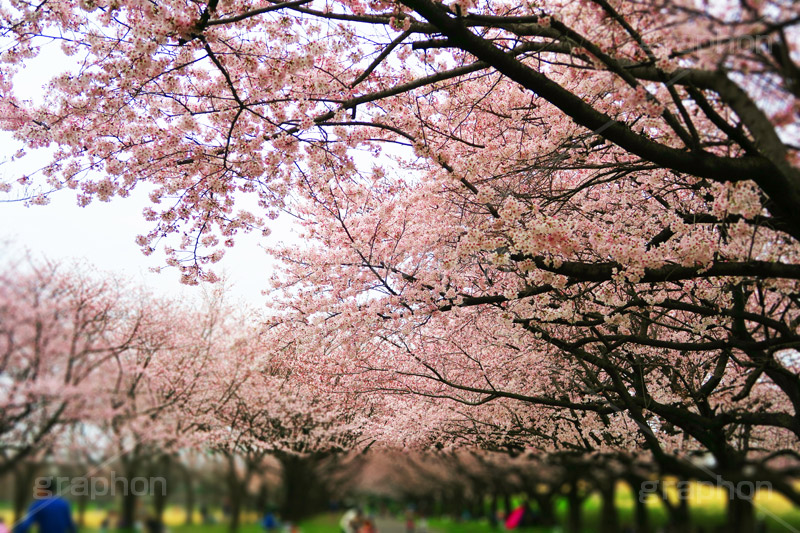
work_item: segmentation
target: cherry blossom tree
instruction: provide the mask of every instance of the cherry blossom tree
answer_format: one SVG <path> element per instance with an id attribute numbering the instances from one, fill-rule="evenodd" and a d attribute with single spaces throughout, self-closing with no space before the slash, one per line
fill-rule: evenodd
<path id="1" fill-rule="evenodd" d="M 800 433 L 800 385 L 797 369 L 800 213 L 798 5 L 781 0 L 754 3 L 658 1 L 437 2 L 433 0 L 240 2 L 171 0 L 157 5 L 114 0 L 8 4 L 0 15 L 8 44 L 3 51 L 1 124 L 27 146 L 16 157 L 35 156 L 35 149 L 52 146 L 52 161 L 38 174 L 19 178 L 34 204 L 45 203 L 52 190 L 75 188 L 80 204 L 126 196 L 137 186 L 147 186 L 154 205 L 144 212 L 153 228 L 138 239 L 146 254 L 162 243 L 186 283 L 216 279 L 210 267 L 241 231 L 270 229 L 270 221 L 286 210 L 297 219 L 304 244 L 272 249 L 286 269 L 274 278 L 284 322 L 297 330 L 292 366 L 301 378 L 339 390 L 385 393 L 384 417 L 410 393 L 480 407 L 493 403 L 526 405 L 540 435 L 568 431 L 561 440 L 611 437 L 611 448 L 633 440 L 667 470 L 691 477 L 741 479 L 750 468 L 800 503 L 800 495 L 759 461 L 776 442 L 792 449 Z M 33 104 L 14 92 L 14 74 L 49 41 L 56 41 L 80 66 L 52 79 L 45 104 Z M 709 451 L 716 459 L 712 470 L 700 468 L 679 457 L 690 448 Z M 423 403 L 408 412 L 441 418 L 445 414 Z M 258 207 L 244 212 L 239 198 L 253 198 Z M 750 520 L 735 520 L 731 526 L 746 530 Z"/>
<path id="2" fill-rule="evenodd" d="M 218 371 L 233 354 L 226 352 L 230 320 L 222 314 L 227 311 L 216 304 L 213 295 L 198 306 L 151 296 L 146 301 L 146 325 L 139 332 L 137 349 L 128 351 L 105 369 L 106 382 L 100 388 L 102 401 L 110 403 L 114 411 L 99 424 L 100 431 L 109 438 L 108 452 L 129 479 L 150 471 L 163 476 L 176 458 L 176 453 L 185 450 L 207 450 L 212 444 L 203 430 L 207 427 L 210 412 L 226 401 L 229 389 L 235 387 L 237 383 L 225 382 L 217 386 Z M 134 524 L 137 501 L 136 494 L 131 491 L 123 496 L 121 517 L 124 524 Z M 154 498 L 154 513 L 160 521 L 167 502 L 165 498 Z"/>
<path id="3" fill-rule="evenodd" d="M 282 515 L 287 520 L 297 521 L 325 506 L 327 485 L 349 460 L 338 460 L 352 449 L 363 450 L 375 437 L 365 432 L 369 405 L 353 394 L 332 394 L 324 387 L 295 378 L 285 359 L 293 349 L 280 327 L 263 333 L 254 320 L 248 328 L 246 321 L 236 319 L 236 313 L 229 312 L 224 322 L 230 326 L 228 337 L 218 347 L 219 358 L 206 368 L 203 389 L 216 392 L 216 400 L 192 401 L 185 410 L 188 419 L 204 421 L 196 425 L 195 440 L 202 446 L 223 454 L 229 464 L 228 477 L 232 522 L 229 528 L 234 532 L 238 527 L 238 516 L 250 478 L 262 469 L 266 456 L 276 459 L 281 465 L 283 498 Z"/>
<path id="4" fill-rule="evenodd" d="M 219 312 L 214 306 L 193 307 L 187 303 L 156 297 L 110 276 L 98 274 L 85 265 L 69 266 L 46 261 L 29 260 L 5 265 L 0 276 L 0 442 L 0 473 L 16 473 L 16 507 L 20 513 L 27 501 L 38 465 L 49 462 L 68 462 L 84 468 L 76 475 L 95 477 L 111 464 L 123 479 L 131 479 L 168 464 L 172 453 L 185 448 L 202 448 L 197 427 L 205 421 L 190 405 L 217 405 L 219 388 L 209 388 L 208 374 L 220 357 L 225 357 Z M 122 490 L 122 523 L 133 524 L 136 505 L 136 491 Z M 155 513 L 162 514 L 166 499 L 155 498 Z M 196 418 L 185 418 L 191 410 Z"/>
<path id="5" fill-rule="evenodd" d="M 0 437 L 0 472 L 6 472 L 16 464 L 46 450 L 62 430 L 80 421 L 99 415 L 103 409 L 91 400 L 97 374 L 105 364 L 129 350 L 136 340 L 142 321 L 141 312 L 126 299 L 124 286 L 116 280 L 99 278 L 70 267 L 48 262 L 6 265 L 0 276 L 0 378 L 2 385 L 0 396 Z"/>

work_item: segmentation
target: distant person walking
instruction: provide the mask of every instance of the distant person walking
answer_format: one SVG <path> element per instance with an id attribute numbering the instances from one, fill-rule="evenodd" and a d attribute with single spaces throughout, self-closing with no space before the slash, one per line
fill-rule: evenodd
<path id="1" fill-rule="evenodd" d="M 423 512 L 419 514 L 419 518 L 416 529 L 416 533 L 428 533 L 428 523 L 427 514 Z"/>
<path id="2" fill-rule="evenodd" d="M 203 504 L 200 509 L 201 519 L 203 525 L 208 525 L 214 523 L 214 519 L 207 505 Z"/>
<path id="3" fill-rule="evenodd" d="M 30 506 L 25 517 L 14 529 L 15 533 L 26 533 L 36 523 L 40 533 L 78 533 L 72 518 L 69 504 L 65 499 L 53 494 L 54 486 L 53 477 L 37 478 L 34 496 L 34 500 Z"/>
<path id="4" fill-rule="evenodd" d="M 416 527 L 416 520 L 414 508 L 410 507 L 405 511 L 405 529 L 406 533 L 415 533 Z"/>

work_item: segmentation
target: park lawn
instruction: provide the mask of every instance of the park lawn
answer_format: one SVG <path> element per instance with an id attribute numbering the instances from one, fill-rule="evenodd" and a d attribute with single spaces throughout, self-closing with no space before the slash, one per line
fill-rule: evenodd
<path id="1" fill-rule="evenodd" d="M 228 533 L 228 524 L 221 520 L 214 524 L 200 524 L 198 519 L 196 524 L 190 525 L 183 523 L 176 523 L 174 514 L 171 521 L 166 519 L 168 528 L 170 533 Z M 338 532 L 339 514 L 325 514 L 301 523 L 300 528 L 301 533 L 333 533 Z M 247 520 L 243 521 L 239 529 L 239 533 L 264 533 L 264 529 L 253 516 L 249 516 Z M 87 519 L 87 525 L 80 530 L 87 533 L 98 531 L 99 520 L 90 522 Z M 284 531 L 281 527 L 278 531 Z"/>
<path id="2" fill-rule="evenodd" d="M 492 528 L 486 520 L 474 521 L 456 521 L 449 519 L 444 518 L 440 519 L 429 519 L 429 529 L 438 533 L 496 533 L 506 531 L 502 525 Z M 551 528 L 537 527 L 535 528 L 528 528 L 513 530 L 520 533 L 549 533 Z"/>
<path id="3" fill-rule="evenodd" d="M 218 524 L 196 525 L 190 525 L 170 526 L 169 529 L 170 533 L 228 533 L 228 525 L 225 523 L 216 523 Z M 258 524 L 244 524 L 240 526 L 239 533 L 264 533 L 263 528 Z"/>
<path id="4" fill-rule="evenodd" d="M 768 531 L 776 533 L 787 533 L 800 530 L 800 510 L 785 498 L 777 493 L 766 491 L 760 491 L 755 498 L 756 515 L 766 521 Z M 689 487 L 690 514 L 693 524 L 711 530 L 724 523 L 726 518 L 726 495 L 722 490 L 693 484 Z M 502 524 L 493 530 L 486 520 L 476 521 L 456 521 L 448 519 L 430 519 L 430 528 L 442 533 L 486 533 L 504 531 Z M 621 525 L 632 524 L 634 520 L 635 499 L 636 495 L 627 484 L 621 483 L 617 488 L 615 499 Z M 583 517 L 586 532 L 595 531 L 600 520 L 601 500 L 599 494 L 593 494 L 585 502 L 583 508 Z M 668 516 L 665 508 L 654 495 L 646 500 L 651 524 L 655 529 L 667 523 Z M 566 500 L 562 498 L 556 502 L 556 515 L 560 523 L 564 523 L 567 510 Z M 551 530 L 547 528 L 527 528 L 516 530 L 522 533 L 543 533 Z M 672 496 L 677 496 L 676 492 L 672 490 Z M 522 503 L 515 500 L 515 505 Z"/>
<path id="5" fill-rule="evenodd" d="M 326 513 L 300 523 L 299 526 L 302 533 L 339 533 L 339 521 L 341 518 L 341 513 Z"/>
<path id="6" fill-rule="evenodd" d="M 770 532 L 788 532 L 800 529 L 800 508 L 795 507 L 781 495 L 762 490 L 755 499 L 757 516 L 764 519 Z M 691 487 L 688 493 L 692 520 L 695 525 L 711 528 L 724 523 L 725 515 L 726 496 L 722 491 L 705 487 Z M 169 507 L 165 515 L 165 520 L 171 533 L 227 533 L 227 526 L 221 515 L 217 516 L 218 523 L 208 525 L 185 525 L 185 513 L 179 507 Z M 430 529 L 442 533 L 484 533 L 504 530 L 502 524 L 494 531 L 486 521 L 456 521 L 444 518 L 430 520 Z M 301 533 L 338 533 L 339 514 L 327 513 L 300 523 Z M 620 484 L 617 491 L 616 502 L 622 526 L 633 522 L 636 495 L 626 484 Z M 584 502 L 583 517 L 587 532 L 593 531 L 600 518 L 600 497 L 595 493 Z M 667 511 L 655 496 L 651 496 L 647 502 L 651 523 L 655 528 L 667 522 Z M 95 532 L 107 511 L 95 508 L 86 510 L 84 532 Z M 258 523 L 258 517 L 250 513 L 242 519 L 241 533 L 260 533 L 264 530 Z M 0 515 L 7 524 L 11 524 L 12 512 L 7 502 L 0 502 Z M 556 502 L 556 515 L 562 523 L 566 515 L 566 501 L 562 499 Z M 545 533 L 548 528 L 527 528 L 519 533 Z M 199 515 L 195 520 L 199 524 Z"/>
<path id="7" fill-rule="evenodd" d="M 339 514 L 324 514 L 300 523 L 299 526 L 301 533 L 333 533 L 338 532 L 338 526 Z M 227 523 L 218 523 L 209 525 L 187 525 L 169 526 L 170 533 L 228 533 Z M 263 527 L 257 523 L 243 523 L 239 530 L 239 533 L 265 533 Z M 284 531 L 281 527 L 278 531 Z"/>
<path id="8" fill-rule="evenodd" d="M 695 483 L 691 483 L 686 495 L 690 503 L 690 514 L 693 524 L 712 530 L 716 527 L 724 524 L 726 519 L 727 494 L 724 490 Z M 784 497 L 778 493 L 762 490 L 756 496 L 754 503 L 757 517 L 766 520 L 769 532 L 787 532 L 800 529 L 800 510 Z M 636 495 L 627 484 L 622 483 L 617 487 L 616 503 L 620 516 L 620 524 L 632 524 L 634 519 L 635 499 Z M 666 510 L 656 496 L 651 496 L 646 500 L 652 526 L 658 527 L 666 524 L 668 518 Z M 601 502 L 599 495 L 594 494 L 584 504 L 583 515 L 587 525 L 599 522 Z M 566 510 L 564 503 L 558 510 L 562 518 Z M 678 496 L 673 487 L 669 492 L 674 499 Z"/>

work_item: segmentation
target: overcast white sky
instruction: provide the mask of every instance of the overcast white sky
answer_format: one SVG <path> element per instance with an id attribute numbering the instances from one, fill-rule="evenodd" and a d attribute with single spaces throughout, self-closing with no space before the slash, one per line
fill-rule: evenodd
<path id="1" fill-rule="evenodd" d="M 42 255 L 52 259 L 84 259 L 101 269 L 122 274 L 136 282 L 150 286 L 161 292 L 185 296 L 199 293 L 197 289 L 180 285 L 177 270 L 168 269 L 159 274 L 150 272 L 150 268 L 164 265 L 163 254 L 143 255 L 134 241 L 137 235 L 146 231 L 149 223 L 143 220 L 141 212 L 147 201 L 139 198 L 115 199 L 108 203 L 95 202 L 84 208 L 77 206 L 71 190 L 54 195 L 50 205 L 26 207 L 20 203 L 0 203 L 0 241 L 10 241 L 12 251 L 30 250 L 35 255 Z M 236 245 L 214 269 L 219 273 L 225 273 L 231 284 L 231 296 L 255 304 L 264 302 L 260 292 L 265 286 L 271 266 L 265 253 L 259 246 L 259 237 L 255 235 L 239 236 Z"/>

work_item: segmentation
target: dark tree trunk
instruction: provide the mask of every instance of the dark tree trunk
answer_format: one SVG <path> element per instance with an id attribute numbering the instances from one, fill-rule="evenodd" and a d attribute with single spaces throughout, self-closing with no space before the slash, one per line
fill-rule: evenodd
<path id="1" fill-rule="evenodd" d="M 236 463 L 234 454 L 226 454 L 228 461 L 227 483 L 228 487 L 229 511 L 230 514 L 229 519 L 228 529 L 230 533 L 237 533 L 240 527 L 241 507 L 245 489 L 243 482 L 239 478 L 236 471 Z"/>
<path id="2" fill-rule="evenodd" d="M 81 528 L 85 528 L 85 519 L 86 511 L 88 506 L 89 498 L 88 496 L 82 496 L 77 499 L 77 504 L 78 516 L 77 525 Z"/>
<path id="3" fill-rule="evenodd" d="M 130 481 L 138 475 L 141 464 L 141 459 L 136 448 L 120 458 L 120 462 L 124 476 L 122 479 L 123 483 L 115 482 L 114 492 L 122 495 L 121 502 L 120 522 L 119 524 L 121 530 L 128 531 L 133 531 L 136 521 L 136 515 L 138 500 L 135 491 L 131 490 Z"/>
<path id="4" fill-rule="evenodd" d="M 650 528 L 649 516 L 645 498 L 640 497 L 635 492 L 634 497 L 635 506 L 634 513 L 635 529 L 637 533 L 649 533 L 651 529 Z"/>
<path id="5" fill-rule="evenodd" d="M 554 526 L 556 522 L 554 506 L 554 494 L 551 492 L 541 493 L 537 492 L 532 495 L 538 507 L 540 522 L 542 526 Z"/>
<path id="6" fill-rule="evenodd" d="M 454 507 L 453 511 L 455 515 L 457 520 L 461 520 L 463 516 L 463 512 L 465 508 L 465 496 L 463 488 L 459 484 L 454 490 L 454 494 L 453 503 Z"/>
<path id="7" fill-rule="evenodd" d="M 123 492 L 122 498 L 120 520 L 120 528 L 126 531 L 133 531 L 136 520 L 136 516 L 137 498 L 130 490 Z"/>
<path id="8" fill-rule="evenodd" d="M 12 468 L 14 483 L 13 503 L 14 521 L 16 523 L 24 517 L 28 503 L 32 499 L 34 486 L 38 469 L 38 465 L 28 462 L 23 462 L 15 464 Z"/>
<path id="9" fill-rule="evenodd" d="M 755 517 L 751 494 L 740 494 L 734 489 L 730 491 L 728 502 L 727 515 L 728 522 L 727 531 L 731 533 L 753 533 L 756 529 L 756 517 Z"/>
<path id="10" fill-rule="evenodd" d="M 230 510 L 229 533 L 237 533 L 239 529 L 241 521 L 241 492 L 235 491 L 231 493 L 230 506 Z"/>
<path id="11" fill-rule="evenodd" d="M 266 513 L 269 505 L 269 495 L 268 488 L 266 482 L 262 481 L 260 485 L 258 493 L 255 502 L 255 511 L 260 514 Z"/>
<path id="12" fill-rule="evenodd" d="M 285 519 L 293 522 L 298 521 L 306 514 L 306 481 L 305 466 L 298 457 L 288 456 L 281 460 L 283 468 L 283 483 L 284 493 L 283 510 L 282 514 Z"/>
<path id="13" fill-rule="evenodd" d="M 675 533 L 682 533 L 690 530 L 690 520 L 688 502 L 685 498 L 681 496 L 680 491 L 677 503 L 673 504 L 669 499 L 666 493 L 663 483 L 660 494 L 663 502 L 668 511 L 669 517 L 668 531 Z M 683 483 L 683 480 L 678 481 Z"/>
<path id="14" fill-rule="evenodd" d="M 511 498 L 509 493 L 505 492 L 504 494 L 503 492 L 504 515 L 506 518 L 510 514 L 513 509 L 512 508 Z"/>
<path id="15" fill-rule="evenodd" d="M 629 485 L 633 495 L 634 503 L 634 526 L 636 533 L 648 533 L 651 531 L 648 511 L 646 503 L 651 492 L 644 489 L 649 481 L 637 474 L 633 473 L 629 473 L 625 476 L 625 480 Z"/>
<path id="16" fill-rule="evenodd" d="M 311 515 L 319 508 L 319 496 L 315 481 L 317 477 L 315 473 L 316 465 L 314 458 L 290 454 L 282 454 L 277 458 L 280 460 L 283 471 L 283 500 L 282 513 L 284 518 L 292 522 L 297 522 Z"/>
<path id="17" fill-rule="evenodd" d="M 681 498 L 678 506 L 679 512 L 682 522 L 682 524 L 686 525 L 690 525 L 689 503 L 687 498 Z"/>
<path id="18" fill-rule="evenodd" d="M 567 495 L 567 501 L 568 505 L 567 512 L 566 531 L 569 533 L 580 533 L 582 526 L 582 509 L 583 499 L 579 491 L 578 481 L 577 480 L 570 483 Z"/>
<path id="19" fill-rule="evenodd" d="M 195 507 L 194 484 L 193 476 L 191 470 L 187 467 L 183 467 L 183 476 L 185 492 L 185 512 L 186 514 L 185 525 L 194 525 L 194 511 Z"/>
<path id="20" fill-rule="evenodd" d="M 440 488 L 435 504 L 435 512 L 438 516 L 449 515 L 449 496 L 446 490 Z"/>
<path id="21" fill-rule="evenodd" d="M 163 524 L 163 517 L 168 499 L 169 491 L 168 491 L 171 466 L 171 461 L 169 455 L 161 455 L 155 463 L 155 468 L 153 469 L 154 477 L 160 477 L 164 479 L 163 486 L 161 483 L 155 484 L 151 487 L 153 501 L 153 505 L 155 516 L 159 524 Z"/>
<path id="22" fill-rule="evenodd" d="M 449 485 L 445 492 L 445 514 L 453 518 L 454 519 L 458 519 L 459 513 L 457 507 L 457 499 L 455 493 L 455 489 L 450 486 Z"/>
<path id="23" fill-rule="evenodd" d="M 478 519 L 483 517 L 485 513 L 484 506 L 484 501 L 485 499 L 483 493 L 477 492 L 473 498 L 471 514 L 474 519 Z"/>
<path id="24" fill-rule="evenodd" d="M 312 456 L 301 456 L 290 454 L 282 454 L 278 457 L 283 469 L 283 475 L 284 497 L 282 509 L 282 515 L 289 521 L 296 522 L 304 519 L 322 509 L 325 503 L 325 492 L 316 473 L 318 459 Z"/>
<path id="25" fill-rule="evenodd" d="M 598 487 L 600 491 L 602 504 L 601 507 L 601 516 L 600 533 L 618 533 L 620 529 L 619 524 L 619 517 L 615 503 L 616 483 L 614 478 L 599 480 Z"/>
<path id="26" fill-rule="evenodd" d="M 497 521 L 498 507 L 499 497 L 497 491 L 493 491 L 491 497 L 489 513 L 489 523 L 492 528 L 497 528 Z"/>
<path id="27" fill-rule="evenodd" d="M 64 471 L 69 477 L 70 486 L 74 490 L 70 490 L 70 496 L 74 499 L 77 516 L 76 525 L 80 528 L 84 528 L 87 508 L 92 496 L 91 490 L 89 486 L 91 483 L 91 479 L 85 475 L 92 470 L 89 465 L 77 463 Z M 55 490 L 61 491 L 67 487 L 57 485 Z"/>

